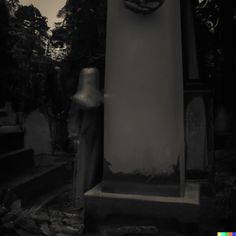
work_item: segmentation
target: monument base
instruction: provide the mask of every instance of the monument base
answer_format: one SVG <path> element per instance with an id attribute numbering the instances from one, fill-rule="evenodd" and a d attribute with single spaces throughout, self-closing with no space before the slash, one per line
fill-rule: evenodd
<path id="1" fill-rule="evenodd" d="M 131 194 L 112 193 L 102 192 L 101 189 L 101 184 L 99 184 L 87 192 L 85 194 L 85 209 L 86 219 L 91 222 L 102 223 L 106 224 L 112 220 L 116 221 L 116 219 L 121 220 L 125 223 L 130 223 L 125 220 L 136 222 L 140 222 L 149 224 L 158 221 L 158 219 L 173 219 L 180 222 L 187 223 L 196 223 L 199 221 L 200 209 L 200 186 L 196 183 L 186 183 L 185 192 L 183 197 L 172 197 Z"/>
<path id="2" fill-rule="evenodd" d="M 177 197 L 181 196 L 181 191 L 180 187 L 177 183 L 175 184 L 161 184 L 163 185 L 141 183 L 137 182 L 125 181 L 127 182 L 121 181 L 106 181 L 108 180 L 101 182 L 101 191 L 104 192 L 112 193 L 129 194 L 137 194 L 141 192 L 143 194 L 141 195 L 152 196 L 156 196 L 156 195 L 160 196 Z"/>

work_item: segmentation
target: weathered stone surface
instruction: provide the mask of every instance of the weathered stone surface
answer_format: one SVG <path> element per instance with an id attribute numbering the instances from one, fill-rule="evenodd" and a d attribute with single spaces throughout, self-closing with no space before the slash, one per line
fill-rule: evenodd
<path id="1" fill-rule="evenodd" d="M 6 102 L 5 107 L 2 109 L 0 111 L 2 115 L 0 117 L 0 125 L 16 125 L 16 118 L 17 118 L 16 114 L 13 109 L 12 106 L 13 105 L 9 102 Z"/>
<path id="2" fill-rule="evenodd" d="M 1 154 L 14 151 L 19 149 L 23 149 L 24 147 L 24 131 L 20 126 L 16 125 L 7 126 L 1 126 L 0 129 L 0 154 Z"/>
<path id="3" fill-rule="evenodd" d="M 25 138 L 25 147 L 28 148 L 32 148 L 37 156 L 37 154 L 46 153 L 50 153 L 51 151 L 51 139 L 48 120 L 46 118 L 40 111 L 36 110 L 35 110 L 26 117 L 25 122 L 25 131 L 26 129 Z"/>
<path id="4" fill-rule="evenodd" d="M 167 0 L 159 10 L 148 16 L 136 15 L 126 9 L 122 1 L 108 0 L 108 17 L 106 62 L 105 97 L 104 120 L 105 127 L 104 134 L 104 183 L 111 180 L 113 191 L 120 192 L 121 188 L 116 190 L 116 182 L 127 183 L 138 183 L 147 185 L 169 185 L 172 190 L 172 185 L 179 188 L 181 179 L 183 183 L 184 142 L 183 133 L 183 97 L 182 64 L 181 30 L 180 13 L 180 1 Z M 133 193 L 136 189 L 126 188 Z"/>
<path id="5" fill-rule="evenodd" d="M 186 153 L 187 159 L 187 170 L 205 170 L 207 163 L 208 150 L 207 149 L 208 144 L 207 143 L 207 124 L 206 119 L 205 106 L 204 101 L 202 96 L 197 96 L 191 100 L 188 105 L 186 111 L 186 141 L 187 149 Z"/>
<path id="6" fill-rule="evenodd" d="M 68 175 L 68 172 L 66 168 L 66 163 L 57 163 L 52 167 L 46 167 L 32 170 L 32 171 L 19 176 L 9 181 L 6 181 L 0 185 L 0 189 L 9 189 L 13 192 L 21 199 L 24 206 L 30 203 L 31 201 L 36 199 L 40 196 L 44 194 L 54 190 L 63 185 L 67 179 Z"/>
<path id="7" fill-rule="evenodd" d="M 199 194 L 200 192 L 198 184 L 187 183 L 186 185 L 185 192 L 183 197 L 167 197 L 151 195 L 132 194 L 112 193 L 103 192 L 100 185 L 95 186 L 94 188 L 85 193 L 86 213 L 86 217 L 91 220 L 102 223 L 103 222 L 108 223 L 112 218 L 116 222 L 124 221 L 126 223 L 131 220 L 135 222 L 145 222 L 149 223 L 154 222 L 158 223 L 158 219 L 174 219 L 181 222 L 198 222 L 200 214 L 200 199 Z"/>
<path id="8" fill-rule="evenodd" d="M 20 174 L 31 171 L 33 169 L 34 165 L 34 156 L 33 158 L 34 153 L 32 149 L 19 149 L 19 150 L 0 155 L 0 180 L 1 184 L 4 181 L 15 178 Z"/>

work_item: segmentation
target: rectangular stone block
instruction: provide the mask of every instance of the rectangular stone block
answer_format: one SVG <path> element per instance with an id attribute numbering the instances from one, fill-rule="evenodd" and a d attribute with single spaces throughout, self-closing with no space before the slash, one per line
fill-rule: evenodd
<path id="1" fill-rule="evenodd" d="M 104 175 L 102 189 L 108 192 L 133 193 L 169 195 L 179 195 L 183 193 L 184 177 L 184 153 L 183 100 L 183 83 L 182 58 L 180 0 L 166 0 L 158 10 L 149 15 L 137 14 L 125 8 L 123 1 L 108 0 L 106 67 L 105 87 L 104 140 Z"/>

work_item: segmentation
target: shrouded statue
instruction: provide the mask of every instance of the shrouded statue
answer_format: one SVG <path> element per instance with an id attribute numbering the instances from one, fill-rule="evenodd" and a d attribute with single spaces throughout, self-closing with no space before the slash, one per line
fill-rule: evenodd
<path id="1" fill-rule="evenodd" d="M 78 88 L 76 94 L 72 97 L 72 101 L 70 113 L 70 117 L 68 121 L 69 136 L 74 142 L 77 147 L 77 152 L 74 167 L 74 179 L 73 183 L 74 199 L 74 207 L 75 209 L 83 207 L 83 193 L 94 186 L 100 178 L 100 172 L 102 160 L 99 159 L 100 155 L 101 126 L 102 123 L 101 118 L 101 109 L 99 109 L 103 102 L 103 94 L 99 90 L 99 71 L 95 68 L 85 68 L 81 70 L 78 82 Z"/>
<path id="2" fill-rule="evenodd" d="M 124 3 L 126 7 L 136 13 L 147 14 L 154 12 L 157 9 L 163 4 L 165 0 L 124 0 Z"/>

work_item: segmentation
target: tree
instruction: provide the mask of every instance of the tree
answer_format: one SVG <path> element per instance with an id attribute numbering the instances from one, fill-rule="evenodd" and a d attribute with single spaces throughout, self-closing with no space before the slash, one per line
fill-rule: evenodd
<path id="1" fill-rule="evenodd" d="M 58 16 L 64 17 L 64 21 L 63 25 L 64 29 L 64 32 L 67 32 L 67 41 L 70 45 L 70 52 L 68 58 L 70 62 L 72 71 L 77 72 L 82 68 L 88 66 L 93 66 L 104 67 L 105 47 L 105 40 L 106 18 L 106 1 L 78 0 L 68 0 L 64 7 L 59 11 Z"/>
<path id="2" fill-rule="evenodd" d="M 12 20 L 12 24 L 13 28 L 12 31 L 15 37 L 16 41 L 14 42 L 14 46 L 13 50 L 17 50 L 21 51 L 23 55 L 20 55 L 28 59 L 32 56 L 41 56 L 45 54 L 46 46 L 48 38 L 48 32 L 47 34 L 48 29 L 46 17 L 43 17 L 37 8 L 32 5 L 28 6 L 20 6 L 18 10 L 16 11 L 15 16 Z M 18 55 L 17 53 L 13 52 L 13 54 Z"/>
<path id="3" fill-rule="evenodd" d="M 6 0 L 6 5 L 8 9 L 10 15 L 13 16 L 15 15 L 15 13 L 18 9 L 20 5 L 19 2 L 19 0 Z"/>
<path id="4" fill-rule="evenodd" d="M 0 47 L 0 62 L 1 60 L 0 67 L 0 105 L 3 105 L 6 99 L 7 95 L 6 91 L 7 89 L 7 71 L 8 63 L 10 63 L 10 56 L 9 56 L 7 43 L 8 37 L 8 33 L 9 19 L 8 10 L 6 4 L 4 0 L 0 0 Z"/>
<path id="5" fill-rule="evenodd" d="M 16 66 L 12 67 L 10 79 L 12 100 L 19 106 L 22 106 L 26 105 L 27 109 L 32 109 L 33 104 L 38 105 L 35 101 L 37 93 L 30 92 L 35 88 L 35 82 L 39 78 L 38 74 L 41 74 L 40 78 L 46 78 L 45 72 L 40 69 L 44 63 L 49 64 L 49 59 L 45 55 L 47 45 L 48 37 L 48 32 L 47 19 L 41 15 L 40 11 L 32 5 L 28 6 L 23 6 L 19 5 L 14 15 L 10 18 L 9 41 L 12 56 L 15 61 Z"/>

